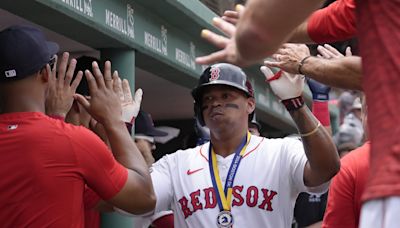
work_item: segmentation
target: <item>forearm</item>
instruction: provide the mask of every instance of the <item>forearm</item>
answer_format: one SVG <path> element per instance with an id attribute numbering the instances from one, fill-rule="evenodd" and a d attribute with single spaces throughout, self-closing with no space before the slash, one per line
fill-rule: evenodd
<path id="1" fill-rule="evenodd" d="M 151 180 L 146 163 L 140 152 L 131 138 L 126 129 L 126 124 L 122 121 L 112 124 L 107 124 L 104 126 L 105 128 L 112 152 L 117 161 L 125 167 L 135 172 L 141 176 L 146 177 L 145 179 Z"/>
<path id="2" fill-rule="evenodd" d="M 313 57 L 309 58 L 305 63 L 302 68 L 302 72 L 309 77 L 327 85 L 347 89 L 358 90 L 362 90 L 362 71 L 361 58 L 356 56 L 351 56 L 335 59 L 324 59 Z"/>
<path id="3" fill-rule="evenodd" d="M 291 35 L 288 41 L 290 43 L 300 43 L 309 44 L 313 44 L 315 43 L 310 37 L 307 30 L 308 23 L 309 22 L 305 21 L 296 28 Z"/>
<path id="4" fill-rule="evenodd" d="M 238 23 L 236 35 L 236 45 L 241 58 L 254 62 L 265 57 L 273 54 L 279 47 L 279 46 L 289 38 L 293 30 L 297 27 L 299 23 L 305 20 L 307 16 L 321 4 L 321 0 L 301 0 L 297 1 L 285 0 L 249 0 L 246 6 L 247 8 Z"/>
<path id="5" fill-rule="evenodd" d="M 322 126 L 318 127 L 318 121 L 306 106 L 303 107 L 295 111 L 291 111 L 290 113 L 301 135 L 312 132 L 317 129 L 314 134 L 302 137 L 303 144 L 308 161 L 304 171 L 304 180 L 306 185 L 310 187 L 317 186 L 329 180 L 339 171 L 340 163 L 339 157 L 334 144 L 330 135 Z"/>

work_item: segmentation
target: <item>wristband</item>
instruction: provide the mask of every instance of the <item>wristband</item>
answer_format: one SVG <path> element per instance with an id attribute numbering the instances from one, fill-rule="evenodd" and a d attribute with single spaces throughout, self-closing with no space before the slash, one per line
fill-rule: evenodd
<path id="1" fill-rule="evenodd" d="M 316 118 L 320 121 L 323 126 L 330 126 L 330 117 L 328 103 L 327 101 L 313 101 L 312 112 Z"/>
<path id="2" fill-rule="evenodd" d="M 318 122 L 317 126 L 311 131 L 307 133 L 301 134 L 303 133 L 299 133 L 300 136 L 302 137 L 306 137 L 316 133 L 321 125 L 321 124 L 322 123 Z"/>
<path id="3" fill-rule="evenodd" d="M 303 58 L 300 62 L 298 68 L 298 73 L 302 75 L 304 75 L 304 74 L 301 69 L 302 69 L 303 66 L 305 62 L 308 58 L 313 57 L 311 56 L 307 56 Z"/>
<path id="4" fill-rule="evenodd" d="M 285 105 L 285 106 L 288 111 L 294 111 L 300 109 L 304 104 L 304 100 L 302 96 L 300 96 L 298 97 L 292 98 L 280 101 Z"/>

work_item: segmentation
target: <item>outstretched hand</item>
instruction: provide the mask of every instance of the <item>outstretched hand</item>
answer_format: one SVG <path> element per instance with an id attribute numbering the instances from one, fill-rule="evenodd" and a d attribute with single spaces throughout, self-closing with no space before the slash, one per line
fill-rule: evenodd
<path id="1" fill-rule="evenodd" d="M 118 78 L 114 84 L 114 90 L 118 93 L 122 108 L 122 117 L 124 121 L 124 122 L 133 124 L 134 119 L 136 118 L 140 109 L 142 98 L 143 93 L 142 89 L 139 88 L 135 93 L 134 97 L 133 99 L 132 95 L 128 80 L 126 79 L 121 80 L 118 76 L 118 72 L 117 74 Z"/>
<path id="2" fill-rule="evenodd" d="M 234 19 L 226 16 L 222 18 L 213 18 L 212 22 L 214 26 L 224 33 L 227 36 L 222 36 L 210 31 L 211 30 L 203 29 L 200 36 L 221 50 L 212 53 L 208 55 L 196 58 L 196 62 L 200 64 L 211 64 L 219 62 L 226 62 L 231 63 L 237 65 L 243 65 L 247 62 L 240 57 L 236 47 L 235 35 L 236 31 L 235 23 L 238 21 Z M 244 7 L 239 5 L 236 9 L 237 15 L 238 20 L 240 16 L 244 11 Z"/>
<path id="3" fill-rule="evenodd" d="M 352 55 L 351 47 L 347 47 L 344 55 L 341 53 L 336 49 L 330 45 L 329 44 L 322 45 L 320 45 L 317 47 L 318 53 L 319 51 L 318 57 L 324 58 L 327 59 L 333 59 L 342 58 L 346 56 L 347 57 Z"/>
<path id="4" fill-rule="evenodd" d="M 228 10 L 224 11 L 224 13 L 222 17 L 222 19 L 234 25 L 237 25 L 238 22 L 242 13 L 244 12 L 245 7 L 240 5 L 241 6 L 237 7 L 238 11 Z"/>
<path id="5" fill-rule="evenodd" d="M 282 46 L 272 57 L 273 60 L 266 60 L 265 59 L 264 64 L 269 67 L 276 67 L 281 69 L 284 71 L 294 74 L 298 74 L 299 68 L 300 63 L 305 57 L 310 56 L 310 52 L 307 46 L 303 44 L 297 44 L 287 43 L 282 45 Z"/>
<path id="6" fill-rule="evenodd" d="M 303 90 L 304 86 L 304 76 L 297 74 L 292 74 L 281 70 L 274 74 L 271 69 L 266 66 L 262 66 L 260 69 L 265 76 L 267 81 L 270 85 L 272 90 L 277 97 L 281 100 L 285 100 L 298 97 L 302 95 Z"/>
<path id="7" fill-rule="evenodd" d="M 75 59 L 71 59 L 68 66 L 69 56 L 69 52 L 64 52 L 62 56 L 58 71 L 57 70 L 57 56 L 54 56 L 54 65 L 51 70 L 49 64 L 46 65 L 46 70 L 50 72 L 48 82 L 48 88 L 45 106 L 47 115 L 58 116 L 65 118 L 67 114 L 72 106 L 73 102 L 73 97 L 78 86 L 82 78 L 83 73 L 80 70 L 77 74 L 76 78 L 72 81 L 73 76 L 75 69 L 77 61 Z"/>
<path id="8" fill-rule="evenodd" d="M 75 99 L 87 110 L 89 114 L 105 127 L 109 126 L 117 122 L 123 121 L 122 116 L 122 109 L 121 104 L 118 93 L 115 90 L 114 82 L 115 84 L 118 79 L 118 73 L 115 71 L 111 76 L 111 62 L 106 60 L 104 68 L 104 75 L 100 70 L 97 62 L 92 62 L 93 74 L 88 70 L 85 71 L 85 75 L 88 82 L 89 89 L 91 97 L 89 102 L 84 96 L 79 94 L 75 94 Z"/>

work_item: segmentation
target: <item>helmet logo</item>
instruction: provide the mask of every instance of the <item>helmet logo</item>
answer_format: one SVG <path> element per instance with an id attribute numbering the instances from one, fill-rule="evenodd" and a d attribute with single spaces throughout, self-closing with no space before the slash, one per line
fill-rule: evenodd
<path id="1" fill-rule="evenodd" d="M 208 80 L 212 81 L 217 80 L 220 76 L 220 69 L 217 67 L 212 67 L 210 70 L 210 79 Z"/>

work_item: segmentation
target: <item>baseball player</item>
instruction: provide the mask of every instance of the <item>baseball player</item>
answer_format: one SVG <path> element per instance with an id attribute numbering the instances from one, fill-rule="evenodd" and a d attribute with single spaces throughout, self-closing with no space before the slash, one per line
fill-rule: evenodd
<path id="1" fill-rule="evenodd" d="M 91 97 L 90 102 L 81 95 L 74 94 L 83 72 L 72 81 L 76 60 L 69 61 L 69 53 L 63 53 L 58 69 L 55 54 L 60 50 L 56 43 L 47 41 L 43 33 L 34 27 L 22 26 L 12 26 L 0 31 L 0 105 L 2 109 L 0 116 L 0 190 L 0 215 L 1 227 L 84 227 L 84 189 L 86 185 L 106 201 L 133 213 L 146 213 L 154 208 L 155 200 L 149 172 L 143 158 L 125 128 L 125 124 L 122 118 L 122 106 L 115 88 L 116 75 L 111 75 L 111 63 L 107 60 L 103 76 L 97 64 L 93 63 L 94 77 L 89 71 L 85 71 L 89 86 Z M 96 136 L 86 128 L 73 126 L 61 121 L 71 107 L 74 97 L 97 120 L 102 124 L 110 140 L 111 150 Z M 134 102 L 134 109 L 139 110 L 139 102 Z M 134 193 L 137 198 L 131 198 Z M 45 112 L 53 117 L 46 116 Z"/>
<path id="2" fill-rule="evenodd" d="M 210 130 L 211 141 L 191 149 L 181 150 L 173 154 L 167 155 L 153 165 L 151 175 L 157 199 L 155 212 L 173 209 L 174 215 L 175 227 L 289 227 L 292 221 L 294 202 L 300 191 L 322 192 L 327 189 L 327 183 L 339 169 L 339 159 L 334 145 L 329 135 L 306 107 L 301 96 L 304 83 L 303 76 L 284 73 L 275 76 L 266 66 L 262 69 L 270 83 L 272 89 L 289 111 L 297 126 L 303 142 L 292 138 L 276 139 L 269 139 L 252 135 L 248 131 L 248 122 L 251 118 L 255 108 L 255 100 L 252 87 L 245 74 L 240 68 L 230 64 L 220 63 L 208 67 L 201 76 L 198 85 L 192 92 L 196 114 L 202 125 L 206 125 Z"/>

